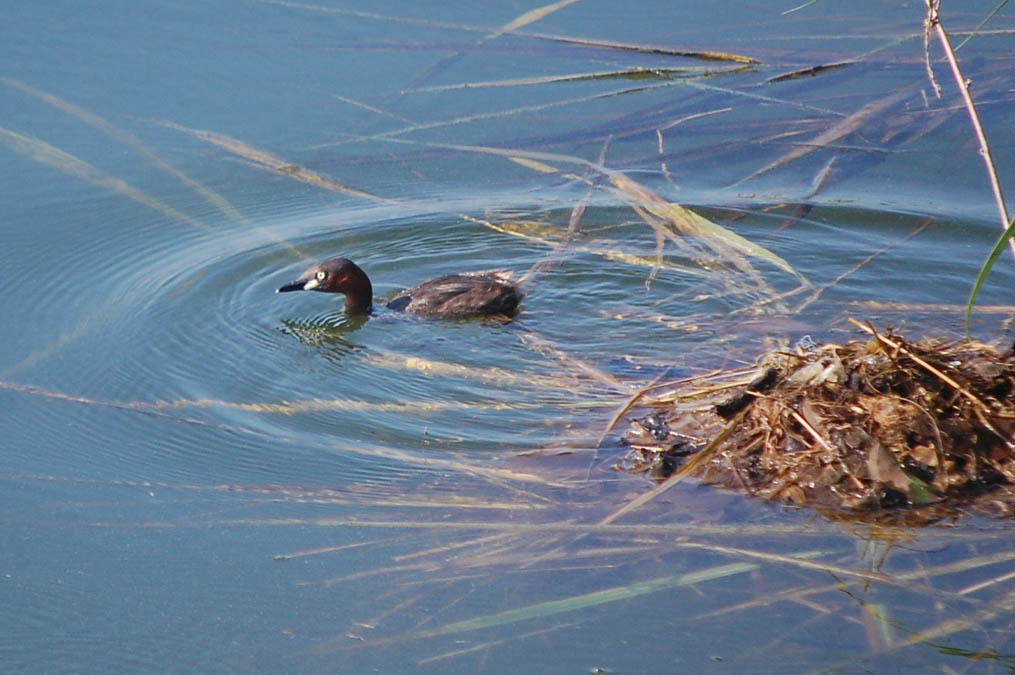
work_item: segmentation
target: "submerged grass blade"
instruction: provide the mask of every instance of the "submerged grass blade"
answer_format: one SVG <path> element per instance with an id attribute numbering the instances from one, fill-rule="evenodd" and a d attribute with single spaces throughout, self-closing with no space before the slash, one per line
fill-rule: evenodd
<path id="1" fill-rule="evenodd" d="M 507 159 L 520 165 L 542 173 L 552 174 L 558 172 L 557 168 L 548 164 L 536 160 L 523 157 L 513 156 L 508 156 Z"/>
<path id="2" fill-rule="evenodd" d="M 157 410 L 195 408 L 222 408 L 247 412 L 286 416 L 329 411 L 413 414 L 425 414 L 460 411 L 543 409 L 554 406 L 569 408 L 597 407 L 604 404 L 585 402 L 513 401 L 490 400 L 486 401 L 395 401 L 377 402 L 346 398 L 317 398 L 298 401 L 264 402 L 241 402 L 218 399 L 181 399 L 154 403 L 134 402 L 122 404 L 148 410 Z"/>
<path id="3" fill-rule="evenodd" d="M 264 412 L 259 404 L 241 404 L 212 400 L 198 400 L 152 403 L 140 401 L 123 402 L 107 401 L 46 390 L 41 388 L 0 381 L 0 388 L 55 400 L 127 411 L 193 425 L 212 428 L 259 437 L 265 436 L 260 432 L 243 426 L 232 426 L 195 418 L 181 417 L 166 412 L 165 408 L 177 408 L 195 405 L 202 407 L 213 405 L 235 406 L 255 412 Z M 540 476 L 509 470 L 416 454 L 385 446 L 348 445 L 326 442 L 317 445 L 333 450 L 426 467 L 435 467 L 483 477 L 492 480 L 550 485 L 556 484 Z M 306 445 L 306 439 L 297 440 L 284 437 L 272 436 L 271 441 L 298 442 Z M 282 406 L 279 412 L 284 413 L 286 404 L 269 404 L 266 410 L 272 410 L 274 405 Z"/>
<path id="4" fill-rule="evenodd" d="M 519 36 L 565 43 L 586 47 L 670 56 L 679 56 L 714 61 L 726 61 L 744 64 L 761 64 L 760 60 L 744 55 L 727 52 L 703 50 L 685 50 L 657 45 L 651 45 L 571 37 L 537 33 L 514 33 Z"/>
<path id="5" fill-rule="evenodd" d="M 807 0 L 807 1 L 799 5 L 789 9 L 785 10 L 780 14 L 784 16 L 798 11 L 799 11 L 816 3 L 819 0 Z"/>
<path id="6" fill-rule="evenodd" d="M 765 248 L 731 231 L 676 203 L 666 200 L 624 174 L 576 157 L 546 153 L 521 152 L 480 146 L 458 146 L 459 149 L 500 155 L 518 164 L 543 173 L 557 172 L 547 161 L 560 161 L 589 167 L 604 175 L 613 186 L 612 191 L 626 201 L 651 225 L 657 229 L 662 221 L 664 235 L 679 246 L 676 232 L 700 240 L 721 255 L 731 260 L 739 267 L 758 281 L 764 283 L 752 266 L 736 256 L 741 253 L 764 260 L 797 278 L 802 285 L 810 287 L 810 283 L 784 259 Z M 646 212 L 654 216 L 656 220 L 643 216 Z"/>
<path id="7" fill-rule="evenodd" d="M 583 239 L 581 243 L 568 244 L 574 251 L 600 257 L 607 260 L 639 268 L 670 270 L 685 275 L 708 279 L 712 277 L 712 273 L 694 266 L 677 264 L 642 255 L 621 251 L 619 242 L 603 239 Z M 564 241 L 554 232 L 553 237 L 544 230 L 535 230 L 529 223 L 509 222 L 496 223 L 464 214 L 458 214 L 464 220 L 482 225 L 492 230 L 542 244 L 551 248 L 557 248 Z"/>
<path id="8" fill-rule="evenodd" d="M 252 162 L 257 166 L 321 188 L 373 201 L 388 203 L 398 203 L 398 201 L 369 193 L 349 186 L 297 165 L 290 163 L 275 155 L 238 139 L 221 133 L 190 128 L 170 121 L 162 121 L 164 126 L 181 131 L 193 137 L 215 145 Z"/>
<path id="9" fill-rule="evenodd" d="M 653 227 L 661 227 L 667 237 L 679 246 L 681 242 L 676 232 L 699 239 L 719 254 L 730 260 L 746 273 L 751 276 L 762 290 L 770 290 L 762 277 L 740 254 L 744 254 L 764 260 L 797 278 L 801 285 L 810 286 L 809 282 L 786 261 L 772 252 L 680 205 L 662 198 L 622 173 L 607 169 L 601 165 L 578 157 L 546 152 L 526 151 L 484 146 L 437 143 L 387 138 L 391 142 L 419 145 L 499 156 L 545 174 L 555 170 L 548 162 L 564 163 L 589 168 L 605 176 L 613 187 L 609 188 L 632 206 Z M 579 176 L 565 174 L 575 180 L 591 182 Z M 649 266 L 656 266 L 654 260 Z M 654 218 L 646 217 L 646 212 Z"/>
<path id="10" fill-rule="evenodd" d="M 676 203 L 662 198 L 622 173 L 610 171 L 608 177 L 616 192 L 633 206 L 643 209 L 684 235 L 697 238 L 721 255 L 729 257 L 731 251 L 761 259 L 796 277 L 802 283 L 807 283 L 803 276 L 786 261 L 772 252 Z M 745 269 L 742 264 L 738 264 L 745 272 L 753 273 L 753 268 L 748 264 Z M 673 239 L 674 231 L 667 228 L 665 235 Z"/>
<path id="11" fill-rule="evenodd" d="M 589 200 L 597 185 L 591 184 L 582 198 L 573 205 L 569 216 L 568 229 L 558 243 L 547 256 L 533 264 L 521 278 L 520 283 L 530 283 L 532 279 L 545 274 L 561 265 L 566 255 L 573 246 L 574 241 L 580 230 L 581 221 L 585 214 Z M 604 155 L 609 143 L 606 143 L 600 155 Z"/>
<path id="12" fill-rule="evenodd" d="M 374 20 L 425 26 L 433 28 L 478 32 L 493 36 L 508 32 L 518 37 L 565 43 L 587 48 L 627 51 L 668 56 L 681 56 L 705 60 L 728 61 L 747 64 L 757 64 L 762 62 L 746 55 L 719 51 L 678 49 L 665 46 L 592 39 L 516 30 L 570 4 L 576 0 L 566 0 L 529 11 L 499 29 L 471 24 L 466 24 L 356 10 L 285 0 L 257 0 L 263 3 L 285 7 Z M 517 27 L 504 30 L 516 23 Z"/>
<path id="13" fill-rule="evenodd" d="M 804 77 L 812 77 L 826 71 L 840 69 L 854 64 L 854 61 L 842 61 L 831 63 L 818 65 L 796 70 L 772 77 L 767 80 L 769 84 L 792 80 Z"/>
<path id="14" fill-rule="evenodd" d="M 335 94 L 331 94 L 335 99 L 373 113 L 392 118 L 407 124 L 413 124 L 412 120 L 386 110 L 381 109 L 351 98 Z"/>
<path id="15" fill-rule="evenodd" d="M 1010 614 L 1015 611 L 1015 591 L 1009 591 L 990 603 L 986 607 L 962 616 L 945 619 L 937 624 L 915 633 L 907 639 L 895 645 L 901 647 L 940 640 L 956 633 L 981 628 L 990 621 L 1002 614 Z"/>
<path id="16" fill-rule="evenodd" d="M 582 104 L 616 96 L 654 86 L 665 86 L 668 82 L 661 85 L 649 85 L 645 87 L 617 89 L 590 95 L 526 105 L 484 113 L 479 113 L 430 122 L 413 124 L 409 126 L 369 135 L 348 135 L 345 140 L 327 142 L 311 147 L 312 150 L 355 142 L 368 142 L 376 140 L 391 140 L 395 142 L 413 142 L 411 141 L 398 141 L 397 137 L 411 133 L 465 124 L 492 119 L 506 119 L 528 113 L 544 111 L 556 108 Z M 445 147 L 435 143 L 432 147 Z"/>
<path id="17" fill-rule="evenodd" d="M 502 368 L 494 366 L 476 367 L 445 361 L 439 361 L 378 349 L 363 358 L 362 363 L 373 366 L 421 373 L 428 376 L 452 377 L 505 387 L 533 389 L 546 393 L 573 392 L 582 384 L 580 379 L 571 374 L 542 374 Z M 592 395 L 593 391 L 585 394 Z"/>
<path id="18" fill-rule="evenodd" d="M 909 95 L 910 89 L 905 89 L 878 101 L 868 104 L 834 125 L 814 138 L 809 142 L 794 149 L 773 162 L 737 181 L 734 185 L 739 185 L 752 179 L 790 163 L 815 151 L 823 148 L 856 131 L 868 121 L 883 111 Z"/>
<path id="19" fill-rule="evenodd" d="M 732 71 L 715 71 L 702 68 L 657 68 L 634 67 L 618 70 L 600 71 L 496 80 L 491 80 L 430 86 L 403 90 L 404 93 L 419 92 L 437 92 L 464 89 L 506 87 L 525 86 L 569 82 L 622 79 L 627 79 L 640 81 L 657 79 L 668 80 L 680 77 L 689 77 L 719 74 L 725 74 Z"/>
<path id="20" fill-rule="evenodd" d="M 491 31 L 491 27 L 440 21 L 429 19 L 395 15 L 390 15 L 372 12 L 286 0 L 256 0 L 265 4 L 330 14 L 382 21 L 426 26 L 431 28 L 448 29 L 487 33 Z"/>
<path id="21" fill-rule="evenodd" d="M 548 355 L 575 368 L 594 380 L 600 382 L 617 391 L 626 393 L 630 390 L 629 386 L 621 380 L 589 363 L 562 350 L 549 340 L 530 328 L 516 321 L 525 331 L 522 335 L 522 343 L 537 351 Z M 594 407 L 599 407 L 604 404 L 600 402 Z"/>
<path id="22" fill-rule="evenodd" d="M 182 172 L 153 150 L 134 134 L 119 128 L 97 114 L 45 91 L 36 88 L 13 78 L 1 77 L 0 82 L 35 96 L 51 106 L 81 120 L 124 145 L 128 146 L 160 168 L 179 180 L 216 207 L 231 219 L 244 222 L 245 218 L 227 199 L 195 179 Z"/>
<path id="23" fill-rule="evenodd" d="M 818 287 L 794 309 L 794 313 L 800 313 L 809 305 L 818 299 L 824 291 L 834 287 L 844 279 L 886 252 L 917 235 L 934 223 L 934 219 L 928 218 L 900 239 L 886 244 L 846 270 L 837 275 L 834 279 Z"/>
<path id="24" fill-rule="evenodd" d="M 50 342 L 33 350 L 20 361 L 7 367 L 0 372 L 0 378 L 8 378 L 15 374 L 40 362 L 62 350 L 65 346 L 88 334 L 93 330 L 95 325 L 102 325 L 101 318 L 108 310 L 111 303 L 107 304 L 101 311 L 90 314 L 86 320 L 79 323 L 72 329 L 57 336 Z M 4 383 L 0 381 L 0 388 Z"/>
<path id="25" fill-rule="evenodd" d="M 491 32 L 478 42 L 480 44 L 495 39 L 504 34 L 538 21 L 556 11 L 576 2 L 578 0 L 560 0 L 554 3 L 535 8 L 526 12 Z M 407 86 L 411 87 L 432 77 L 463 57 L 465 53 L 460 51 L 443 59 L 413 78 Z"/>
<path id="26" fill-rule="evenodd" d="M 732 563 L 694 572 L 658 578 L 562 599 L 538 603 L 524 607 L 443 625 L 437 628 L 408 635 L 412 639 L 421 639 L 502 626 L 513 623 L 547 617 L 637 597 L 648 594 L 719 579 L 756 570 L 760 566 L 752 563 Z"/>
<path id="27" fill-rule="evenodd" d="M 202 229 L 207 229 L 204 224 L 118 178 L 112 176 L 84 161 L 39 139 L 23 135 L 0 126 L 0 142 L 15 151 L 37 162 L 57 169 L 77 178 L 117 193 L 172 218 Z"/>
<path id="28" fill-rule="evenodd" d="M 504 33 L 514 31 L 518 29 L 541 20 L 547 16 L 577 1 L 578 0 L 559 0 L 558 2 L 535 8 L 526 12 L 504 25 L 495 33 L 488 37 L 495 37 Z"/>
<path id="29" fill-rule="evenodd" d="M 709 87 L 695 80 L 680 79 L 649 83 L 638 86 L 631 86 L 573 98 L 555 100 L 496 111 L 419 124 L 369 135 L 348 135 L 346 139 L 324 143 L 309 147 L 316 149 L 355 142 L 366 142 L 374 140 L 389 140 L 409 133 L 490 119 L 505 119 L 523 114 L 582 104 L 634 93 L 666 87 L 685 85 L 705 89 L 717 90 L 735 96 L 742 96 L 782 105 L 792 105 L 831 115 L 840 115 L 837 112 L 822 108 L 817 108 L 782 99 L 747 94 L 738 90 Z M 642 133 L 636 130 L 621 135 Z"/>
<path id="30" fill-rule="evenodd" d="M 57 109 L 79 119 L 117 141 L 130 148 L 170 175 L 177 179 L 218 209 L 227 217 L 240 223 L 250 223 L 247 218 L 223 196 L 180 170 L 152 149 L 134 134 L 119 128 L 97 114 L 47 92 L 37 89 L 20 81 L 9 78 L 0 78 L 2 82 L 37 97 Z M 283 242 L 268 231 L 258 228 L 274 241 L 281 243 L 294 253 L 302 257 L 302 253 L 290 244 Z"/>
<path id="31" fill-rule="evenodd" d="M 809 285 L 805 278 L 786 261 L 772 252 L 680 205 L 662 198 L 622 173 L 614 171 L 579 157 L 544 152 L 522 151 L 495 147 L 423 142 L 389 139 L 394 142 L 414 144 L 501 156 L 511 161 L 543 173 L 550 173 L 554 168 L 546 162 L 558 162 L 588 167 L 605 175 L 613 186 L 613 191 L 634 207 L 643 209 L 666 223 L 682 234 L 700 239 L 719 253 L 729 256 L 731 251 L 741 253 L 764 260 L 794 276 L 804 285 Z M 761 279 L 748 263 L 743 270 Z M 668 237 L 677 243 L 674 231 L 668 229 Z"/>
<path id="32" fill-rule="evenodd" d="M 539 636 L 545 636 L 550 633 L 571 627 L 570 623 L 564 623 L 546 627 L 524 633 L 503 638 L 486 641 L 466 647 L 433 655 L 416 661 L 417 665 L 424 665 L 459 657 L 481 651 L 487 651 L 510 642 L 517 642 Z"/>
<path id="33" fill-rule="evenodd" d="M 860 570 L 824 565 L 820 567 L 838 577 L 852 577 L 862 583 L 873 581 L 899 587 L 940 602 L 957 601 L 964 605 L 982 606 L 981 600 L 965 596 L 991 586 L 1002 577 L 997 577 L 953 592 L 938 589 L 952 585 L 945 582 L 934 584 L 933 579 L 948 575 L 961 575 L 961 579 L 967 579 L 969 571 L 1009 562 L 1015 557 L 1015 552 L 1003 551 L 998 553 L 983 555 L 929 568 L 919 568 L 907 571 L 895 571 L 886 579 L 882 577 L 872 578 L 870 574 L 879 574 L 868 569 Z M 765 596 L 757 597 L 700 615 L 697 620 L 706 619 L 728 613 L 743 611 L 784 601 L 798 602 L 806 597 L 826 593 L 840 594 L 844 588 L 840 580 L 830 584 L 810 585 L 784 590 Z M 952 530 L 940 543 L 945 546 L 956 537 L 963 538 L 969 534 Z M 721 548 L 706 544 L 706 549 L 721 552 Z M 987 538 L 997 536 L 988 531 L 981 533 Z M 910 583 L 915 580 L 923 581 L 924 585 L 920 586 Z M 703 547 L 691 542 L 690 547 Z"/>
<path id="34" fill-rule="evenodd" d="M 865 569 L 858 569 L 832 563 L 818 562 L 811 559 L 824 553 L 808 555 L 795 554 L 789 555 L 697 542 L 678 542 L 678 546 L 682 548 L 700 549 L 732 556 L 764 561 L 769 564 L 787 564 L 805 569 L 832 574 L 837 577 L 844 577 L 885 584 L 919 592 L 932 591 L 936 593 L 944 593 L 951 597 L 955 597 L 954 593 L 938 591 L 930 586 L 922 586 L 903 580 L 897 576 Z"/>

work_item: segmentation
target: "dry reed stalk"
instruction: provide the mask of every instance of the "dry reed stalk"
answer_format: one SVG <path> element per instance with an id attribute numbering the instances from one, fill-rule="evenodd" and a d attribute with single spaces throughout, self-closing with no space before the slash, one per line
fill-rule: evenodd
<path id="1" fill-rule="evenodd" d="M 980 147 L 980 153 L 985 165 L 993 194 L 1000 217 L 1002 231 L 1007 230 L 1011 221 L 987 138 L 971 95 L 969 91 L 970 81 L 963 76 L 949 38 L 941 22 L 939 12 L 940 0 L 925 0 L 928 12 L 925 21 L 926 34 L 935 31 L 941 44 L 964 103 Z M 927 59 L 927 69 L 936 92 L 940 98 L 940 88 L 934 81 L 928 54 Z M 1015 239 L 1010 239 L 1008 245 L 1015 258 Z"/>

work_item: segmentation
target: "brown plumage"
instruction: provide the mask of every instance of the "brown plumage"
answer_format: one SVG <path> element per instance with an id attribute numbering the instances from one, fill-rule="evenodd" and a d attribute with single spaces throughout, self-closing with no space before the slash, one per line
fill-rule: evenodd
<path id="1" fill-rule="evenodd" d="M 512 315 L 517 309 L 523 295 L 507 270 L 492 271 L 445 275 L 407 289 L 387 304 L 390 309 L 439 318 L 464 318 L 493 315 Z M 346 258 L 333 258 L 312 266 L 298 279 L 279 288 L 277 292 L 308 290 L 345 294 L 346 313 L 365 314 L 370 312 L 372 305 L 372 285 L 365 272 L 354 263 Z"/>

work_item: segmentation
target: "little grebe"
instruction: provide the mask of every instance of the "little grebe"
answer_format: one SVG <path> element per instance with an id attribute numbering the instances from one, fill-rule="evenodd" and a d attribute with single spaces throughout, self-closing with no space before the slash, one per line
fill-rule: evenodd
<path id="1" fill-rule="evenodd" d="M 445 318 L 464 318 L 497 314 L 512 315 L 520 302 L 522 293 L 514 283 L 510 272 L 499 270 L 442 276 L 407 289 L 387 304 L 387 308 L 427 316 Z M 365 272 L 349 259 L 339 257 L 327 260 L 308 268 L 300 278 L 277 289 L 278 293 L 305 290 L 345 294 L 346 312 L 352 314 L 368 314 L 372 305 L 372 285 Z"/>

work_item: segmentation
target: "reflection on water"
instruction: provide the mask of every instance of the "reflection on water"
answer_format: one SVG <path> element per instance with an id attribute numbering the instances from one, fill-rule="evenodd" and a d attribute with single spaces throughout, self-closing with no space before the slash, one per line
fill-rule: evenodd
<path id="1" fill-rule="evenodd" d="M 364 6 L 277 2 L 183 3 L 156 7 L 19 5 L 5 14 L 0 79 L 0 180 L 6 305 L 0 380 L 5 436 L 0 462 L 8 615 L 0 645 L 4 663 L 19 671 L 142 669 L 412 671 L 741 670 L 892 669 L 927 662 L 962 671 L 973 659 L 1010 669 L 1010 526 L 965 517 L 951 530 L 868 530 L 686 484 L 616 522 L 603 522 L 650 486 L 646 478 L 615 472 L 625 408 L 645 386 L 752 363 L 755 353 L 811 335 L 841 339 L 851 315 L 920 332 L 957 333 L 972 278 L 996 237 L 995 215 L 968 126 L 947 83 L 941 101 L 928 94 L 919 8 L 872 3 L 800 9 L 761 3 L 719 16 L 705 3 L 645 3 L 632 13 L 583 1 L 543 7 L 485 3 L 471 7 Z M 339 296 L 280 297 L 273 291 L 311 261 L 346 254 L 370 270 L 377 299 L 440 274 L 496 268 L 536 273 L 516 321 L 433 322 L 378 309 L 371 318 L 345 316 Z M 1012 135 L 1007 36 L 987 30 L 960 52 L 990 136 L 1003 149 Z M 1012 272 L 998 268 L 984 289 L 975 329 L 988 338 L 1003 335 Z M 974 27 L 992 8 L 965 6 L 942 16 L 955 30 Z M 845 60 L 852 64 L 803 79 L 772 80 L 787 72 Z M 997 152 L 1000 176 L 1015 175 L 1010 153 Z M 702 61 L 701 50 L 757 60 Z M 989 29 L 1010 30 L 999 14 Z"/>
<path id="2" fill-rule="evenodd" d="M 369 320 L 369 316 L 360 315 L 348 316 L 341 317 L 327 316 L 301 321 L 282 319 L 283 327 L 282 332 L 295 338 L 304 345 L 318 352 L 321 356 L 337 362 L 358 349 L 357 345 L 346 338 L 346 333 L 353 333 Z"/>

